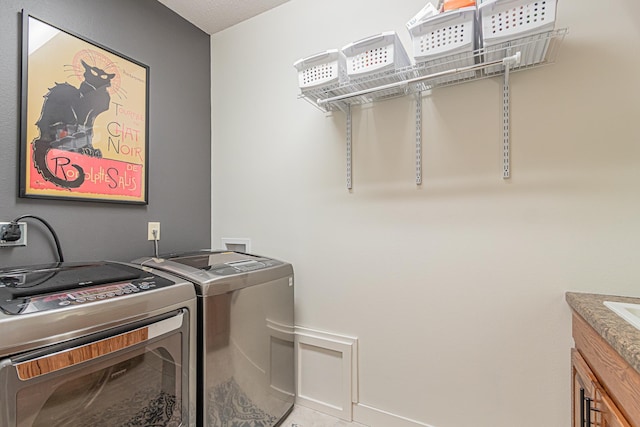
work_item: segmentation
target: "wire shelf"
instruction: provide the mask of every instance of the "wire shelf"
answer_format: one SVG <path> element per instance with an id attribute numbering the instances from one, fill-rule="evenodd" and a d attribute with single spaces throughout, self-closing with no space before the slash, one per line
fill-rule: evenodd
<path id="1" fill-rule="evenodd" d="M 467 53 L 461 53 L 422 63 L 388 72 L 373 75 L 343 84 L 335 84 L 308 90 L 302 90 L 299 96 L 325 112 L 337 110 L 346 111 L 350 105 L 364 104 L 398 97 L 442 87 L 455 85 L 486 78 L 503 75 L 507 66 L 510 73 L 550 64 L 554 62 L 568 29 L 564 28 L 509 41 Z M 516 55 L 519 61 L 511 61 Z"/>

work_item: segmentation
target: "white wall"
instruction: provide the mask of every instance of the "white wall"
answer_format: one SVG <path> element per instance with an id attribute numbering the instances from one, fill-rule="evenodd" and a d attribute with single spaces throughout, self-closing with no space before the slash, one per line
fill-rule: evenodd
<path id="1" fill-rule="evenodd" d="M 212 241 L 215 246 L 222 237 L 251 237 L 254 252 L 292 261 L 296 274 L 296 324 L 359 337 L 359 399 L 361 404 L 439 427 L 563 427 L 570 424 L 570 313 L 563 296 L 567 290 L 640 296 L 640 23 L 640 4 L 635 0 L 590 1 L 560 0 L 557 26 L 570 28 L 555 65 L 512 74 L 512 179 L 501 180 L 501 80 L 489 79 L 435 91 L 424 103 L 424 185 L 414 185 L 414 105 L 411 97 L 354 109 L 354 191 L 345 188 L 345 115 L 338 113 L 327 116 L 298 97 L 297 76 L 292 64 L 297 59 L 386 30 L 396 29 L 407 48 L 410 41 L 403 24 L 425 4 L 424 0 L 294 0 L 212 37 L 212 99 L 213 121 L 212 162 Z"/>

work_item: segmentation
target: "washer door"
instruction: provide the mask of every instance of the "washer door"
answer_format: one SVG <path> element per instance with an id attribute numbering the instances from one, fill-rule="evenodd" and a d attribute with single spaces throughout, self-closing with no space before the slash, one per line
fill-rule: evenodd
<path id="1" fill-rule="evenodd" d="M 9 427 L 146 426 L 179 426 L 188 424 L 188 311 L 181 311 L 123 332 L 119 331 L 109 336 L 89 337 L 0 361 L 0 390 L 9 399 L 1 399 L 0 425 Z"/>

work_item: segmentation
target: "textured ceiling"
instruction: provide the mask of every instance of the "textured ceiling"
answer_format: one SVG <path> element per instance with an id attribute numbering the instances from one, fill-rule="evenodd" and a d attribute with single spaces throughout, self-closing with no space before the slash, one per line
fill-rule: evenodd
<path id="1" fill-rule="evenodd" d="M 255 16 L 284 3 L 289 0 L 160 0 L 158 1 L 166 6 L 207 33 L 212 34 Z"/>

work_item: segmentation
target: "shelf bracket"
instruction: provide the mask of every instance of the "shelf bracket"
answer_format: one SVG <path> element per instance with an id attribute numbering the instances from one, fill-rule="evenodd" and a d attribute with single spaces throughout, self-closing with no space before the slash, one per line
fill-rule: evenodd
<path id="1" fill-rule="evenodd" d="M 415 162 L 416 172 L 416 185 L 422 185 L 422 92 L 419 90 L 416 94 L 416 141 L 415 139 L 416 147 L 416 157 Z"/>
<path id="2" fill-rule="evenodd" d="M 510 92 L 509 79 L 510 69 L 512 65 L 519 65 L 521 57 L 521 52 L 517 52 L 515 55 L 507 57 L 503 60 L 504 68 L 505 68 L 503 86 L 502 97 L 503 101 L 502 105 L 503 115 L 502 131 L 503 135 L 502 148 L 502 155 L 503 159 L 502 170 L 502 179 L 510 179 Z"/>
<path id="3" fill-rule="evenodd" d="M 346 114 L 346 164 L 347 186 L 347 190 L 352 190 L 352 119 L 351 106 L 352 105 L 348 104 Z"/>
<path id="4" fill-rule="evenodd" d="M 502 100 L 503 117 L 502 130 L 503 135 L 502 148 L 502 178 L 506 179 L 510 178 L 510 104 L 509 69 L 508 63 L 505 67 Z"/>

